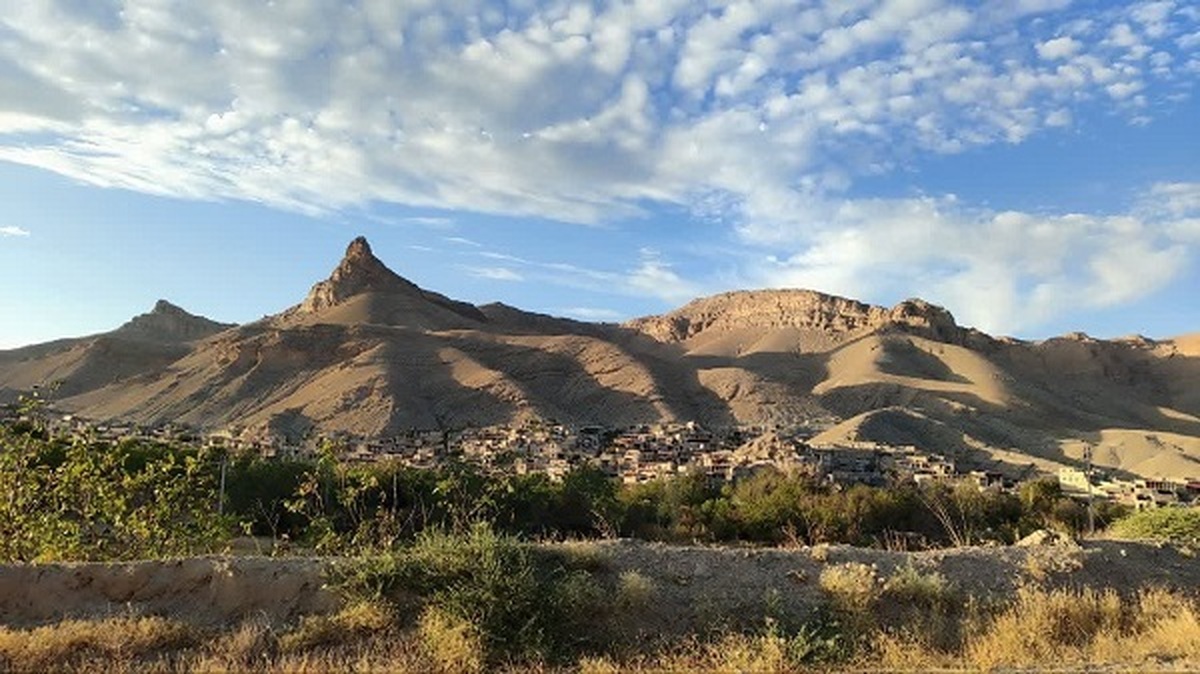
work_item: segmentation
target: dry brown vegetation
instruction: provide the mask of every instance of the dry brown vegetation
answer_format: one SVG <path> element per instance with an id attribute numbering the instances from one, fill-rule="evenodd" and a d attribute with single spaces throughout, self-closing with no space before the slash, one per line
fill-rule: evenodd
<path id="1" fill-rule="evenodd" d="M 757 632 L 693 637 L 662 648 L 581 657 L 573 662 L 554 665 L 536 661 L 490 663 L 479 635 L 471 624 L 434 609 L 424 612 L 413 629 L 401 629 L 382 607 L 358 603 L 329 618 L 307 619 L 290 626 L 251 620 L 225 630 L 204 629 L 157 617 L 72 621 L 26 630 L 0 629 L 0 662 L 6 671 L 108 671 L 129 672 L 222 671 L 313 672 L 358 671 L 468 672 L 499 668 L 522 672 L 577 671 L 592 673 L 724 671 L 783 672 L 840 667 L 910 671 L 1101 667 L 1117 671 L 1192 670 L 1200 666 L 1200 605 L 1194 597 L 1151 588 L 1129 598 L 1110 592 L 1022 589 L 1013 601 L 997 606 L 965 609 L 957 615 L 959 639 L 948 645 L 936 622 L 893 624 L 878 610 L 854 603 L 859 625 L 869 625 L 854 647 L 849 633 L 788 632 L 770 623 Z M 918 603 L 931 597 L 911 595 Z"/>
<path id="2" fill-rule="evenodd" d="M 90 620 L 70 620 L 22 629 L 0 626 L 0 669 L 7 671 L 145 672 L 212 671 L 320 672 L 349 671 L 475 672 L 503 670 L 522 672 L 578 671 L 591 673 L 724 671 L 785 672 L 852 668 L 893 671 L 1102 668 L 1106 671 L 1193 670 L 1200 667 L 1200 597 L 1193 592 L 1149 587 L 1127 594 L 1108 589 L 1049 588 L 1027 580 L 1012 595 L 968 596 L 946 576 L 911 563 L 892 568 L 852 561 L 827 563 L 813 583 L 823 599 L 820 610 L 803 622 L 764 616 L 756 629 L 722 628 L 664 639 L 632 639 L 627 636 L 559 658 L 532 657 L 509 645 L 497 650 L 495 626 L 472 621 L 451 604 L 428 603 L 415 614 L 384 598 L 349 598 L 337 611 L 283 620 L 261 614 L 231 625 L 193 624 L 181 617 L 121 616 Z M 605 614 L 636 623 L 647 604 L 662 600 L 661 587 L 649 576 L 629 570 L 619 573 Z"/>

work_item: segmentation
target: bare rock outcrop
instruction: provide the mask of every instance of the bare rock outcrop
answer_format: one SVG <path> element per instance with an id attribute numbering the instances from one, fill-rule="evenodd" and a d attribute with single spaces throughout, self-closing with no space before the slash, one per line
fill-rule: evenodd
<path id="1" fill-rule="evenodd" d="M 443 310 L 455 315 L 457 319 L 465 318 L 472 322 L 485 323 L 489 319 L 472 304 L 452 300 L 442 295 L 425 290 L 394 272 L 375 256 L 366 238 L 359 236 L 350 243 L 344 256 L 329 278 L 314 285 L 306 298 L 299 306 L 284 314 L 285 317 L 317 314 L 345 303 L 354 298 L 367 294 L 390 296 L 400 299 L 400 304 L 393 303 L 385 313 L 398 314 L 409 312 L 426 313 L 426 309 Z"/>
<path id="2" fill-rule="evenodd" d="M 894 328 L 945 341 L 959 341 L 962 332 L 949 311 L 920 299 L 906 300 L 889 309 L 815 291 L 786 290 L 736 291 L 699 299 L 667 314 L 636 319 L 624 324 L 628 328 L 639 331 L 663 342 L 680 342 L 709 331 L 730 331 L 750 328 L 760 330 L 799 328 L 841 335 Z"/>
<path id="3" fill-rule="evenodd" d="M 666 314 L 635 319 L 625 324 L 628 328 L 640 331 L 663 342 L 683 341 L 711 330 L 733 330 L 745 328 L 807 328 L 833 332 L 852 332 L 883 322 L 887 313 L 885 309 L 848 299 L 808 290 L 760 290 L 728 292 L 695 300 L 676 310 Z"/>
<path id="4" fill-rule="evenodd" d="M 361 236 L 354 239 L 349 245 L 343 258 L 329 278 L 314 285 L 300 307 L 301 312 L 314 313 L 341 303 L 350 297 L 366 292 L 398 292 L 421 293 L 420 288 L 388 269 L 373 253 L 367 240 Z"/>
<path id="5" fill-rule="evenodd" d="M 160 299 L 150 312 L 135 317 L 107 336 L 142 341 L 173 343 L 190 342 L 210 336 L 235 326 L 218 322 L 192 314 L 166 300 Z"/>

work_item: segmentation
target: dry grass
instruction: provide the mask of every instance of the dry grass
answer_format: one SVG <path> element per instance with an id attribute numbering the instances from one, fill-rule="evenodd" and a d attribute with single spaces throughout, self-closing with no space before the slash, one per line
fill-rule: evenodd
<path id="1" fill-rule="evenodd" d="M 316 647 L 347 642 L 359 638 L 363 638 L 385 630 L 392 626 L 393 619 L 388 609 L 379 602 L 360 600 L 349 604 L 338 612 L 330 616 L 318 615 L 304 617 L 296 629 L 283 635 L 279 640 L 280 649 L 287 652 L 311 650 Z"/>
<path id="2" fill-rule="evenodd" d="M 822 586 L 836 604 L 841 634 L 808 625 L 787 633 L 771 620 L 753 634 L 730 633 L 684 639 L 658 651 L 624 644 L 619 655 L 596 654 L 554 666 L 538 661 L 508 664 L 507 671 L 528 673 L 570 671 L 598 674 L 701 671 L 782 672 L 850 666 L 857 669 L 923 671 L 934 669 L 986 670 L 1040 668 L 1052 663 L 1059 668 L 1100 668 L 1106 671 L 1193 670 L 1200 668 L 1200 604 L 1196 597 L 1154 588 L 1126 598 L 1111 591 L 1022 589 L 1004 605 L 938 612 L 953 592 L 940 576 L 904 567 L 882 581 L 872 567 L 840 565 L 822 574 Z M 396 616 L 371 603 L 358 601 L 327 617 L 308 617 L 292 625 L 275 625 L 260 617 L 223 630 L 205 630 L 158 617 L 73 620 L 27 630 L 0 629 L 0 671 L 149 672 L 205 671 L 222 672 L 478 672 L 504 665 L 489 661 L 479 633 L 472 625 L 435 608 L 427 608 L 412 627 L 401 628 Z M 627 601 L 652 598 L 653 590 L 638 577 L 620 581 Z M 897 624 L 894 617 L 938 614 L 945 623 L 912 619 Z M 849 619 L 867 632 L 853 633 L 843 620 Z M 901 602 L 917 610 L 894 613 Z M 867 614 L 854 619 L 853 610 Z"/>
<path id="3" fill-rule="evenodd" d="M 482 638 L 476 629 L 469 623 L 435 607 L 429 607 L 423 613 L 418 625 L 418 631 L 422 645 L 431 662 L 435 664 L 439 670 L 449 673 L 459 672 L 470 673 L 482 671 L 485 661 L 485 651 Z"/>
<path id="4" fill-rule="evenodd" d="M 1200 610 L 1195 599 L 1158 589 L 1145 590 L 1135 598 L 1123 598 L 1112 591 L 1077 590 L 1046 590 L 1029 587 L 1019 590 L 1015 600 L 991 616 L 977 612 L 962 619 L 968 623 L 957 649 L 932 649 L 925 637 L 903 632 L 878 634 L 868 658 L 872 667 L 909 670 L 956 668 L 991 670 L 999 668 L 1037 668 L 1053 662 L 1056 667 L 1104 667 L 1108 669 L 1138 671 L 1153 669 L 1193 670 L 1200 666 Z"/>
<path id="5" fill-rule="evenodd" d="M 644 610 L 651 602 L 656 591 L 653 580 L 637 571 L 625 571 L 620 574 L 617 587 L 616 604 L 620 610 L 634 613 Z"/>
<path id="6" fill-rule="evenodd" d="M 825 567 L 819 576 L 819 584 L 827 594 L 834 608 L 848 614 L 868 614 L 881 594 L 880 580 L 874 567 L 866 564 L 851 562 Z"/>
<path id="7" fill-rule="evenodd" d="M 13 630 L 0 627 L 0 669 L 16 672 L 39 672 L 67 667 L 87 670 L 98 667 L 97 663 L 131 663 L 137 660 L 150 660 L 167 653 L 187 648 L 197 643 L 197 633 L 184 624 L 158 617 L 123 617 L 96 621 L 70 620 L 29 630 Z"/>

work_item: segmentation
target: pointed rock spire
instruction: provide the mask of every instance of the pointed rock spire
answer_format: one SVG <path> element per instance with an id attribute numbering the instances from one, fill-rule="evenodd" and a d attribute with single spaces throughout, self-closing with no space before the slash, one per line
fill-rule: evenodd
<path id="1" fill-rule="evenodd" d="M 369 243 L 365 236 L 357 236 L 348 246 L 343 260 L 354 260 L 374 258 L 373 252 Z"/>
<path id="2" fill-rule="evenodd" d="M 341 261 L 329 278 L 316 284 L 300 308 L 304 312 L 315 312 L 338 304 L 353 296 L 366 292 L 420 291 L 416 286 L 388 269 L 373 253 L 370 245 L 365 237 L 359 236 L 350 243 Z"/>
<path id="3" fill-rule="evenodd" d="M 379 302 L 373 302 L 369 315 L 357 319 L 387 325 L 458 326 L 487 322 L 487 318 L 472 304 L 452 300 L 437 293 L 424 290 L 391 270 L 374 255 L 366 238 L 361 236 L 352 240 L 340 262 L 329 277 L 313 286 L 304 302 L 285 314 L 286 319 L 321 313 L 326 309 L 340 305 L 356 296 L 369 293 L 386 297 Z"/>
<path id="4" fill-rule="evenodd" d="M 156 315 L 191 315 L 180 307 L 172 303 L 165 299 L 159 299 L 155 304 L 150 313 Z"/>

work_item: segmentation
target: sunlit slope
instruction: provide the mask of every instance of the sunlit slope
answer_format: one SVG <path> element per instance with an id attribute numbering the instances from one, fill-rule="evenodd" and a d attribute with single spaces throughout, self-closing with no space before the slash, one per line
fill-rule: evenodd
<path id="1" fill-rule="evenodd" d="M 805 290 L 744 291 L 700 298 L 674 311 L 617 325 L 585 323 L 527 312 L 498 303 L 476 307 L 423 289 L 391 271 L 358 238 L 335 269 L 298 304 L 254 323 L 229 329 L 165 304 L 106 335 L 0 352 L 0 393 L 61 381 L 55 405 L 88 417 L 153 423 L 180 421 L 208 429 L 257 429 L 294 437 L 320 431 L 382 436 L 410 429 L 452 429 L 541 418 L 567 423 L 617 426 L 664 421 L 696 421 L 715 428 L 738 425 L 826 427 L 817 441 L 872 440 L 948 452 L 965 463 L 1041 469 L 1080 464 L 1084 446 L 1093 446 L 1096 463 L 1135 474 L 1200 474 L 1200 334 L 1159 341 L 1137 338 L 1098 340 L 1077 334 L 1035 343 L 994 337 L 957 325 L 948 311 L 917 299 L 886 308 Z"/>
<path id="2" fill-rule="evenodd" d="M 12 391 L 26 391 L 36 387 L 55 388 L 54 396 L 65 397 L 100 388 L 115 382 L 157 371 L 190 352 L 198 341 L 232 327 L 191 314 L 161 299 L 150 312 L 137 316 L 113 331 L 83 338 L 69 339 L 7 351 L 0 351 L 0 388 Z"/>

